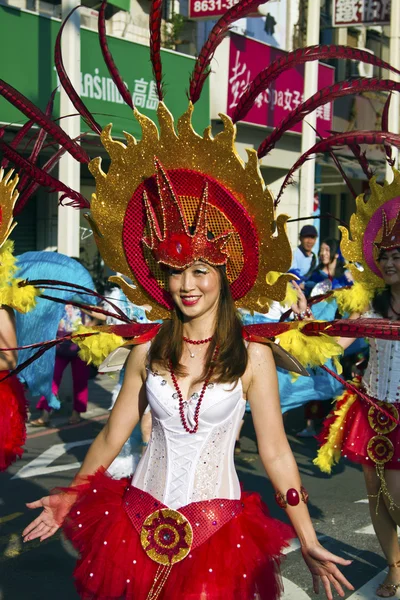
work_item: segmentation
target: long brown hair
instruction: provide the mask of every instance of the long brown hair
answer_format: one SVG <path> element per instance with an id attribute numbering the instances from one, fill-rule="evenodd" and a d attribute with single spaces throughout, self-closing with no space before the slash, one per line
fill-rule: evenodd
<path id="1" fill-rule="evenodd" d="M 222 383 L 229 383 L 237 381 L 245 372 L 247 365 L 247 352 L 242 335 L 242 326 L 238 313 L 231 295 L 229 284 L 224 267 L 218 267 L 221 288 L 217 313 L 215 335 L 209 346 L 205 359 L 204 370 L 199 380 L 206 380 L 210 367 L 213 367 L 213 380 Z M 160 366 L 167 371 L 171 360 L 175 375 L 182 376 L 188 375 L 186 369 L 180 362 L 183 350 L 183 315 L 179 308 L 175 307 L 171 318 L 163 323 L 150 348 L 149 357 L 150 367 L 154 370 L 155 366 Z M 212 360 L 216 344 L 219 348 L 218 354 L 214 361 Z"/>

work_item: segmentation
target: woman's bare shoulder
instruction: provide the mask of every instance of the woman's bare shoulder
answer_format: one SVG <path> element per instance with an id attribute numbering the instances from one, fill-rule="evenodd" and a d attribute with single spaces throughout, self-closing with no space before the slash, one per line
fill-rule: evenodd
<path id="1" fill-rule="evenodd" d="M 131 375 L 140 375 L 144 380 L 146 377 L 146 368 L 148 365 L 148 359 L 149 345 L 145 343 L 132 346 L 130 353 L 127 360 L 126 365 L 127 372 Z"/>
<path id="2" fill-rule="evenodd" d="M 256 342 L 250 342 L 247 347 L 248 357 L 248 361 L 245 373 L 242 377 L 242 381 L 244 393 L 246 394 L 254 378 L 261 368 L 271 365 L 271 359 L 274 363 L 272 352 L 268 345 Z"/>

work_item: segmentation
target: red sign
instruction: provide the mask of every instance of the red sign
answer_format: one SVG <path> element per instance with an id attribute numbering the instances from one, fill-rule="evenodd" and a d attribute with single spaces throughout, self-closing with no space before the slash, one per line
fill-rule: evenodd
<path id="1" fill-rule="evenodd" d="M 239 3 L 240 0 L 189 0 L 189 18 L 194 19 L 205 19 L 210 18 L 210 19 L 221 16 L 226 13 L 227 10 L 233 6 Z"/>
<path id="2" fill-rule="evenodd" d="M 227 114 L 231 116 L 243 91 L 261 70 L 263 65 L 266 66 L 288 53 L 240 35 L 231 34 L 230 41 L 229 71 L 227 109 Z M 270 88 L 258 96 L 252 108 L 243 120 L 245 122 L 263 126 L 278 127 L 284 118 L 303 101 L 304 83 L 304 65 L 299 65 L 293 68 L 283 72 L 272 84 Z M 317 130 L 322 135 L 328 135 L 332 127 L 332 103 L 327 103 L 317 109 Z M 318 89 L 334 84 L 334 69 L 326 65 L 319 64 Z M 302 121 L 290 130 L 301 133 L 302 127 Z"/>
<path id="3" fill-rule="evenodd" d="M 345 27 L 351 25 L 374 24 L 381 25 L 390 24 L 390 20 L 391 0 L 333 0 L 333 26 L 338 27 Z"/>

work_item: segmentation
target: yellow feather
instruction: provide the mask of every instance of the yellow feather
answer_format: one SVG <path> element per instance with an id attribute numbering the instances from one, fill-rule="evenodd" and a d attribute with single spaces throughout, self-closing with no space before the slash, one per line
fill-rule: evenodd
<path id="1" fill-rule="evenodd" d="M 346 313 L 350 314 L 355 313 L 363 313 L 368 309 L 373 298 L 378 288 L 372 287 L 368 287 L 364 284 L 360 282 L 355 282 L 351 288 L 347 289 L 339 289 L 334 292 L 333 295 L 337 302 L 339 311 L 342 315 Z"/>
<path id="2" fill-rule="evenodd" d="M 1 285 L 8 283 L 18 269 L 16 265 L 16 260 L 14 256 L 13 257 L 14 243 L 8 239 L 0 249 L 0 279 Z"/>
<path id="3" fill-rule="evenodd" d="M 93 332 L 93 329 L 81 325 L 76 331 L 74 335 L 73 340 L 80 348 L 79 354 L 80 358 L 88 364 L 92 363 L 96 366 L 99 366 L 113 350 L 123 345 L 124 341 L 122 337 L 116 335 L 111 333 L 99 332 L 89 337 L 79 337 L 79 334 L 83 334 Z"/>
<path id="4" fill-rule="evenodd" d="M 285 298 L 279 303 L 283 306 L 291 306 L 292 304 L 297 302 L 297 295 L 296 291 L 288 281 L 287 285 Z M 282 273 L 274 271 L 269 271 L 266 277 L 267 284 L 271 286 L 275 284 L 277 280 L 281 277 Z M 296 275 L 293 275 L 293 280 L 297 279 Z M 268 302 L 270 303 L 273 301 L 271 300 Z"/>
<path id="5" fill-rule="evenodd" d="M 342 370 L 338 359 L 343 353 L 343 348 L 336 342 L 335 338 L 329 336 L 325 334 L 320 334 L 317 336 L 308 336 L 303 334 L 300 329 L 294 328 L 280 335 L 279 340 L 280 345 L 288 352 L 296 358 L 306 367 L 314 367 L 324 365 L 330 359 L 332 359 L 339 374 Z"/>
<path id="6" fill-rule="evenodd" d="M 340 459 L 344 432 L 343 425 L 349 410 L 352 405 L 357 398 L 357 394 L 349 394 L 347 390 L 341 396 L 337 398 L 336 403 L 345 398 L 345 395 L 349 395 L 348 399 L 339 409 L 334 412 L 336 418 L 329 428 L 328 440 L 319 448 L 317 457 L 313 460 L 313 464 L 319 467 L 322 472 L 330 474 L 333 465 L 338 463 Z"/>
<path id="7" fill-rule="evenodd" d="M 36 300 L 42 291 L 36 289 L 32 286 L 17 287 L 21 279 L 13 279 L 9 284 L 0 288 L 0 305 L 6 305 L 16 310 L 21 313 L 26 313 L 33 309 L 36 305 Z"/>

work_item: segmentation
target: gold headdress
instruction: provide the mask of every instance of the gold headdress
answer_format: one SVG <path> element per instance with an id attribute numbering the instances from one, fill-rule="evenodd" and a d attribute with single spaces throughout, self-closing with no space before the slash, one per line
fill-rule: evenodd
<path id="1" fill-rule="evenodd" d="M 112 139 L 110 125 L 103 130 L 100 138 L 111 159 L 111 164 L 107 175 L 101 170 L 101 159 L 95 159 L 88 165 L 96 181 L 96 191 L 91 200 L 91 214 L 87 216 L 93 228 L 97 245 L 106 263 L 113 269 L 131 278 L 137 288 L 131 288 L 121 277 L 113 277 L 136 304 L 157 303 L 153 313 L 158 317 L 164 317 L 173 305 L 166 288 L 166 274 L 160 263 L 174 264 L 153 255 L 150 240 L 154 238 L 154 220 L 149 217 L 149 204 L 165 230 L 167 205 L 173 216 L 178 218 L 170 204 L 164 202 L 159 180 L 161 164 L 161 174 L 173 191 L 184 219 L 181 225 L 182 236 L 185 222 L 190 229 L 194 226 L 201 206 L 205 203 L 208 230 L 214 242 L 223 240 L 221 247 L 226 256 L 226 266 L 233 296 L 237 303 L 257 311 L 267 308 L 269 298 L 281 300 L 285 297 L 288 275 L 283 275 L 269 286 L 265 280 L 269 271 L 285 272 L 290 268 L 291 251 L 285 228 L 287 217 L 281 214 L 275 221 L 272 197 L 261 177 L 256 151 L 248 151 L 249 160 L 245 165 L 235 150 L 235 127 L 229 117 L 221 115 L 225 129 L 213 139 L 209 127 L 201 137 L 193 131 L 191 120 L 193 106 L 178 120 L 176 132 L 173 118 L 162 101 L 158 107 L 159 131 L 154 123 L 135 109 L 134 113 L 142 128 L 142 139 L 138 142 L 126 133 L 126 145 Z M 198 256 L 216 265 L 214 250 Z M 172 261 L 177 247 L 170 246 Z M 178 238 L 178 250 L 187 242 L 181 243 Z M 203 199 L 206 185 L 207 199 Z"/>
<path id="2" fill-rule="evenodd" d="M 18 269 L 15 258 L 13 255 L 13 242 L 8 239 L 16 224 L 14 220 L 14 210 L 18 197 L 17 185 L 19 180 L 18 175 L 13 178 L 13 170 L 9 170 L 6 174 L 3 168 L 0 168 L 0 305 L 5 305 L 24 313 L 30 310 L 34 307 L 36 302 L 35 298 L 40 292 L 31 286 L 26 286 L 22 288 L 18 287 L 19 280 L 14 278 Z"/>

